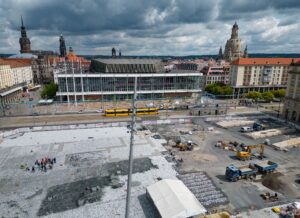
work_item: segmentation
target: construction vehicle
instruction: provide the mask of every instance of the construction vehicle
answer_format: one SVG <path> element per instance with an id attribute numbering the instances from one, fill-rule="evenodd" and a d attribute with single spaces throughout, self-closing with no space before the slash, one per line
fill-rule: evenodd
<path id="1" fill-rule="evenodd" d="M 228 180 L 234 182 L 241 179 L 246 179 L 256 177 L 256 175 L 258 172 L 257 167 L 256 169 L 253 165 L 249 164 L 249 166 L 245 166 L 237 167 L 233 165 L 230 165 L 226 167 L 226 170 L 225 175 Z"/>
<path id="2" fill-rule="evenodd" d="M 259 131 L 267 129 L 266 128 L 266 126 L 260 123 L 256 122 L 252 125 L 254 126 L 252 127 L 254 131 Z"/>
<path id="3" fill-rule="evenodd" d="M 197 216 L 194 218 L 229 218 L 231 217 L 229 213 L 225 211 L 223 212 L 219 212 L 214 214 L 204 215 Z"/>
<path id="4" fill-rule="evenodd" d="M 264 193 L 260 195 L 264 200 L 269 201 L 278 201 L 279 197 L 278 199 L 278 195 L 276 192 L 273 196 L 270 192 L 265 192 L 267 193 Z"/>
<path id="5" fill-rule="evenodd" d="M 185 151 L 189 150 L 189 151 L 193 150 L 194 144 L 192 141 L 183 142 L 179 141 L 176 141 L 176 145 L 175 147 L 179 148 L 180 151 Z"/>
<path id="6" fill-rule="evenodd" d="M 255 158 L 263 159 L 265 157 L 264 154 L 264 144 L 259 144 L 257 145 L 245 145 L 241 146 L 241 147 L 236 153 L 236 157 L 241 160 L 246 160 L 251 159 L 257 157 Z M 256 149 L 254 148 L 259 148 L 259 153 L 258 157 L 257 155 L 252 153 L 252 149 Z"/>
<path id="7" fill-rule="evenodd" d="M 258 173 L 265 174 L 273 172 L 278 166 L 278 164 L 274 162 L 270 161 L 263 161 L 265 162 L 257 163 L 250 163 L 249 165 L 237 167 L 233 165 L 230 165 L 226 167 L 226 171 L 225 174 L 226 178 L 230 181 L 237 181 L 237 180 L 245 178 L 246 179 L 251 178 L 255 178 Z"/>
<path id="8" fill-rule="evenodd" d="M 258 170 L 259 173 L 264 174 L 272 173 L 278 166 L 278 164 L 274 162 L 270 161 L 266 160 L 268 161 L 263 161 L 259 163 L 255 163 L 254 165 Z"/>
<path id="9" fill-rule="evenodd" d="M 215 147 L 217 147 L 227 150 L 233 151 L 237 151 L 236 146 L 237 148 L 238 144 L 237 142 L 230 142 L 228 143 L 221 140 L 219 140 L 215 145 Z"/>

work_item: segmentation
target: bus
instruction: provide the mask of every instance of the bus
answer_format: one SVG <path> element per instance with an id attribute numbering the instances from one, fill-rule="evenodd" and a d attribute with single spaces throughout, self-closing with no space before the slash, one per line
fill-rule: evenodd
<path id="1" fill-rule="evenodd" d="M 109 117 L 122 116 L 128 116 L 132 115 L 132 109 L 127 109 L 118 108 L 114 109 L 106 109 L 104 115 L 105 116 Z M 157 108 L 151 107 L 153 108 L 137 108 L 136 111 L 136 115 L 157 115 L 159 109 Z"/>

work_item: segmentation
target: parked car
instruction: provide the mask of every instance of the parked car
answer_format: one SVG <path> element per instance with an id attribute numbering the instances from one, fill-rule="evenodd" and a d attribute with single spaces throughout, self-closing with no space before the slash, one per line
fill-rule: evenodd
<path id="1" fill-rule="evenodd" d="M 241 127 L 241 130 L 239 131 L 244 132 L 252 132 L 253 130 L 253 128 L 248 126 Z"/>

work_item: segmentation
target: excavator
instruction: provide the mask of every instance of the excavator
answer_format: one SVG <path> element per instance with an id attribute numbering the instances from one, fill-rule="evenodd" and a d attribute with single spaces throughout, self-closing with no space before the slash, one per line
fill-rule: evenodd
<path id="1" fill-rule="evenodd" d="M 264 144 L 260 144 L 256 145 L 253 145 L 243 146 L 242 149 L 238 150 L 236 153 L 237 158 L 241 160 L 246 160 L 251 159 L 256 156 L 252 154 L 252 149 L 260 148 L 259 149 L 259 156 L 256 158 L 263 159 L 264 157 Z"/>

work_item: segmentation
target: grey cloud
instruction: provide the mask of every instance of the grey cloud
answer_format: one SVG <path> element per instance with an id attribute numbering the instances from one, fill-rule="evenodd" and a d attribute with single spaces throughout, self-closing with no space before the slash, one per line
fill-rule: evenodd
<path id="1" fill-rule="evenodd" d="M 285 51 L 284 46 L 286 46 L 286 52 L 293 52 L 300 51 L 298 36 L 300 31 L 293 29 L 289 30 L 290 26 L 299 24 L 298 16 L 300 8 L 300 0 L 259 0 L 255 1 L 243 0 L 212 0 L 208 1 L 196 0 L 78 0 L 74 1 L 68 0 L 29 0 L 25 1 L 15 0 L 0 0 L 0 32 L 1 36 L 0 45 L 0 52 L 18 52 L 19 48 L 18 42 L 20 22 L 20 15 L 23 15 L 33 49 L 58 49 L 58 37 L 61 32 L 65 35 L 67 45 L 71 45 L 75 50 L 82 54 L 109 54 L 112 46 L 120 47 L 124 54 L 167 54 L 171 55 L 212 54 L 217 53 L 219 46 L 224 44 L 230 36 L 231 27 L 235 20 L 239 23 L 240 35 L 244 44 L 248 44 L 250 53 L 268 51 L 281 52 Z M 266 24 L 261 28 L 255 28 L 255 22 L 261 19 L 276 19 L 274 34 L 267 31 L 273 27 Z"/>
<path id="2" fill-rule="evenodd" d="M 273 10 L 277 11 L 281 13 L 299 13 L 300 4 L 300 0 L 257 0 L 253 1 L 245 0 L 223 0 L 220 5 L 219 20 L 228 20 L 237 19 L 256 18 L 264 16 L 266 11 Z"/>

